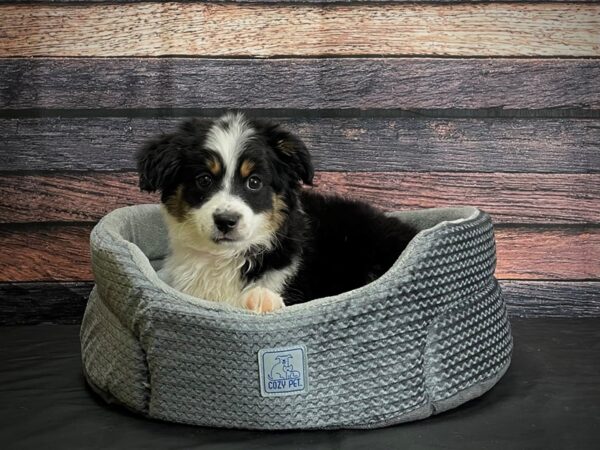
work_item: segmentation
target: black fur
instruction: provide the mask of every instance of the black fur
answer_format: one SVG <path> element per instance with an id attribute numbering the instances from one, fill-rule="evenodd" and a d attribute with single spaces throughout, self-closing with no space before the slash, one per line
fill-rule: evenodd
<path id="1" fill-rule="evenodd" d="M 251 159 L 256 165 L 256 171 L 265 182 L 265 187 L 260 194 L 247 193 L 243 188 L 243 180 L 237 180 L 238 194 L 257 212 L 273 207 L 272 198 L 274 193 L 284 200 L 283 222 L 277 231 L 277 245 L 270 251 L 256 248 L 246 255 L 247 263 L 240 271 L 248 283 L 258 280 L 266 273 L 275 270 L 283 270 L 296 260 L 300 262 L 298 271 L 287 284 L 282 296 L 288 305 L 336 294 L 356 288 L 373 281 L 389 269 L 414 235 L 413 230 L 362 202 L 322 195 L 302 188 L 301 183 L 312 185 L 314 171 L 309 152 L 301 140 L 277 125 L 259 121 L 249 121 L 257 134 L 244 149 L 240 160 Z M 183 124 L 177 132 L 152 141 L 137 154 L 141 189 L 151 191 L 160 190 L 162 202 L 166 202 L 179 186 L 183 186 L 183 199 L 192 207 L 200 205 L 210 194 L 208 189 L 200 189 L 196 182 L 198 175 L 207 172 L 207 160 L 218 156 L 202 146 L 212 121 L 192 120 Z M 210 189 L 218 190 L 219 186 L 217 178 Z"/>
<path id="2" fill-rule="evenodd" d="M 136 155 L 140 189 L 150 192 L 161 191 L 161 202 L 166 202 L 179 186 L 183 186 L 183 199 L 192 207 L 200 206 L 207 198 L 221 187 L 219 176 L 208 189 L 201 189 L 196 182 L 198 176 L 209 171 L 207 163 L 212 157 L 224 164 L 219 154 L 204 148 L 205 137 L 213 122 L 208 120 L 192 119 L 182 123 L 177 132 L 164 135 L 147 143 Z M 256 171 L 262 178 L 267 188 L 255 194 L 244 188 L 244 181 L 236 170 L 234 193 L 245 200 L 255 212 L 260 212 L 272 207 L 272 193 L 281 194 L 288 205 L 294 209 L 296 198 L 295 194 L 301 182 L 311 185 L 313 177 L 313 168 L 309 153 L 302 141 L 290 133 L 281 129 L 279 125 L 258 121 L 250 121 L 257 132 L 256 136 L 245 149 L 240 159 L 239 164 L 246 158 L 252 159 L 256 165 Z M 223 122 L 222 127 L 228 127 L 227 122 Z"/>
<path id="3" fill-rule="evenodd" d="M 299 139 L 276 126 L 262 128 L 271 147 L 277 148 L 277 143 L 284 139 L 294 143 L 296 150 L 291 157 L 274 152 L 280 158 L 279 173 L 284 178 L 279 180 L 289 206 L 286 220 L 278 233 L 278 246 L 271 252 L 248 255 L 251 271 L 245 272 L 248 281 L 256 280 L 267 271 L 284 269 L 296 258 L 300 259 L 300 270 L 288 283 L 282 296 L 287 305 L 300 303 L 317 298 L 338 294 L 364 285 L 376 279 L 389 269 L 415 234 L 413 230 L 365 203 L 333 196 L 328 196 L 301 189 L 297 181 L 299 175 L 305 184 L 312 184 L 314 171 L 308 151 Z"/>
<path id="4" fill-rule="evenodd" d="M 193 119 L 181 124 L 177 132 L 164 135 L 147 143 L 136 155 L 140 189 L 149 192 L 161 191 L 161 201 L 165 202 L 174 192 L 178 185 L 182 184 L 189 188 L 185 191 L 194 190 L 195 184 L 194 180 L 198 173 L 208 170 L 206 165 L 210 152 L 202 149 L 206 134 L 213 122 L 207 120 Z M 198 192 L 192 192 L 189 199 L 193 202 L 197 197 Z"/>
<path id="5" fill-rule="evenodd" d="M 269 270 L 283 268 L 290 263 L 293 257 L 300 257 L 301 262 L 299 271 L 287 285 L 283 297 L 287 305 L 300 303 L 317 298 L 334 295 L 365 285 L 383 275 L 394 263 L 416 232 L 365 203 L 332 196 L 327 196 L 306 190 L 299 193 L 299 199 L 305 214 L 293 210 L 281 232 L 280 241 L 282 245 L 273 251 L 261 257 L 260 269 L 256 268 L 252 273 L 252 278 L 259 278 L 261 274 Z"/>

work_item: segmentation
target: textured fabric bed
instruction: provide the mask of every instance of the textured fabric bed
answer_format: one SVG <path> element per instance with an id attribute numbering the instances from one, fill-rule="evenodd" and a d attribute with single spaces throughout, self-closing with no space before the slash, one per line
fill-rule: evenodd
<path id="1" fill-rule="evenodd" d="M 597 450 L 600 439 L 600 384 L 597 380 L 600 372 L 600 318 L 547 318 L 523 319 L 512 317 L 511 322 L 515 345 L 509 370 L 496 386 L 485 395 L 449 411 L 423 420 L 375 430 L 310 430 L 278 432 L 199 427 L 150 420 L 121 408 L 105 404 L 88 390 L 81 375 L 81 359 L 77 325 L 0 326 L 0 441 L 3 449 L 36 450 L 46 448 L 84 450 L 132 450 L 198 449 L 207 450 L 382 450 L 399 449 L 422 450 L 440 449 L 451 450 L 562 450 L 566 449 Z"/>
<path id="2" fill-rule="evenodd" d="M 163 283 L 155 274 L 167 250 L 166 233 L 157 204 L 118 209 L 104 218 L 93 231 L 91 238 L 93 267 L 96 281 L 81 328 L 83 368 L 89 384 L 107 400 L 154 418 L 201 425 L 263 429 L 379 427 L 422 418 L 452 408 L 485 392 L 497 382 L 510 364 L 512 341 L 504 303 L 494 276 L 495 248 L 491 218 L 474 208 L 438 209 L 394 214 L 399 219 L 422 229 L 388 272 L 368 286 L 339 295 L 287 308 L 272 314 L 258 315 L 183 295 Z"/>

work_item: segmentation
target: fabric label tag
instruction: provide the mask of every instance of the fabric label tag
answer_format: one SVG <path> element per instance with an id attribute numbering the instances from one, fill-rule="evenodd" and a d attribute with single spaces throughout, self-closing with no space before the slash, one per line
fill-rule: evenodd
<path id="1" fill-rule="evenodd" d="M 273 396 L 295 395 L 308 392 L 308 376 L 307 353 L 306 345 L 297 345 L 295 346 L 278 348 L 262 349 L 258 351 L 261 392 L 262 397 Z"/>

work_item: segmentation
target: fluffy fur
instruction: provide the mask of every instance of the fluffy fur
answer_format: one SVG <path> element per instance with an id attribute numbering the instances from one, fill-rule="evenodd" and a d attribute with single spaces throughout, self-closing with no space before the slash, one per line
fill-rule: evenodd
<path id="1" fill-rule="evenodd" d="M 382 275 L 394 262 L 414 233 L 394 219 L 387 217 L 367 204 L 331 196 L 324 196 L 302 188 L 300 184 L 311 185 L 314 173 L 309 153 L 301 140 L 277 125 L 249 119 L 240 114 L 228 114 L 214 121 L 193 119 L 182 124 L 177 131 L 149 142 L 137 155 L 141 190 L 161 192 L 161 200 L 168 229 L 171 251 L 160 274 L 165 281 L 177 289 L 197 297 L 223 302 L 261 312 L 271 311 L 287 305 L 336 294 L 364 285 Z"/>

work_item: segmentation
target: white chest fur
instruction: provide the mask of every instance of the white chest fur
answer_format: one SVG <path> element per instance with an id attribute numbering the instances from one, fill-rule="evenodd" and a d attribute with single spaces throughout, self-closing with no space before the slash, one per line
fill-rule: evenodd
<path id="1" fill-rule="evenodd" d="M 164 216 L 169 229 L 170 253 L 166 258 L 164 267 L 158 272 L 161 279 L 171 286 L 187 294 L 207 300 L 227 303 L 236 306 L 243 306 L 243 293 L 255 287 L 265 288 L 281 296 L 286 285 L 297 272 L 299 267 L 299 260 L 295 259 L 286 267 L 276 270 L 267 271 L 258 279 L 248 283 L 243 276 L 243 268 L 246 263 L 243 251 L 225 247 L 221 248 L 209 240 L 200 232 L 201 228 L 192 220 L 178 222 L 165 210 Z"/>
<path id="2" fill-rule="evenodd" d="M 282 296 L 286 284 L 298 270 L 298 261 L 294 260 L 289 266 L 280 270 L 273 270 L 266 272 L 258 279 L 248 285 L 242 276 L 242 268 L 245 263 L 245 258 L 238 256 L 229 256 L 214 255 L 193 250 L 180 248 L 166 258 L 164 267 L 160 270 L 159 275 L 164 281 L 176 289 L 193 296 L 212 301 L 224 302 L 236 306 L 240 306 L 241 296 L 244 291 L 257 286 L 264 287 Z"/>
<path id="3" fill-rule="evenodd" d="M 245 284 L 240 273 L 245 261 L 240 257 L 226 258 L 190 250 L 179 249 L 165 259 L 165 265 L 159 274 L 163 280 L 176 289 L 193 296 L 208 300 L 236 304 Z"/>

